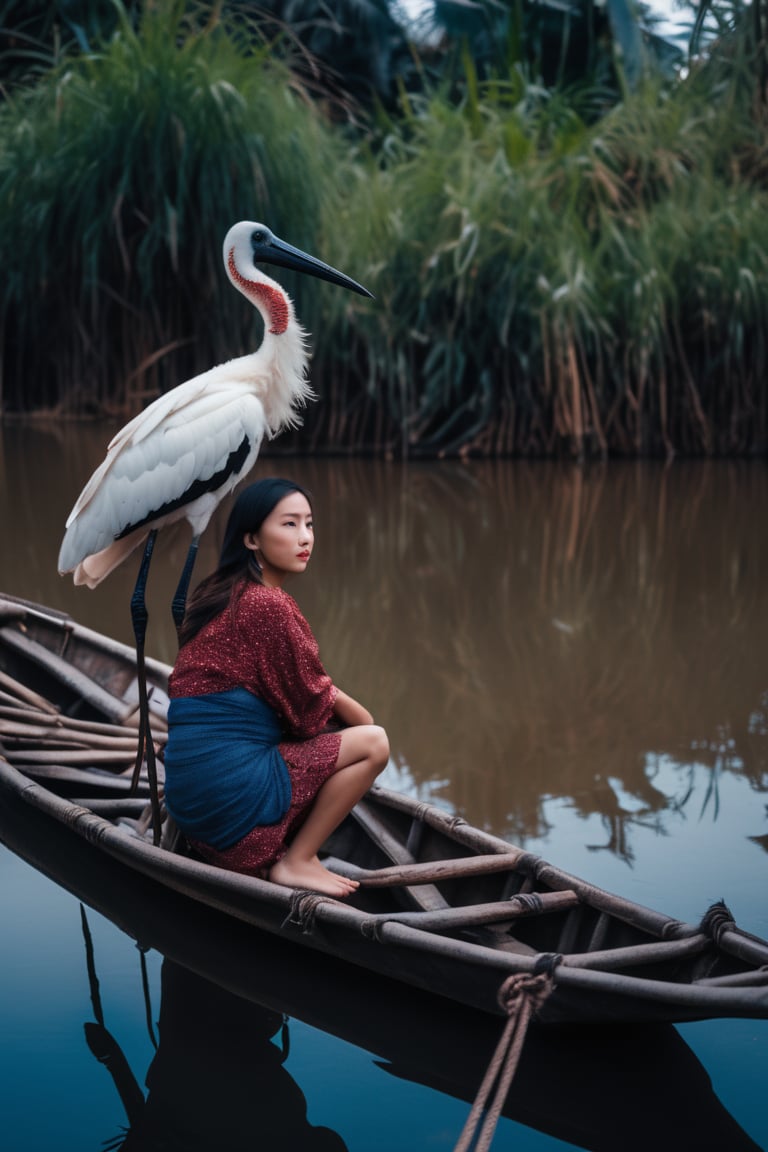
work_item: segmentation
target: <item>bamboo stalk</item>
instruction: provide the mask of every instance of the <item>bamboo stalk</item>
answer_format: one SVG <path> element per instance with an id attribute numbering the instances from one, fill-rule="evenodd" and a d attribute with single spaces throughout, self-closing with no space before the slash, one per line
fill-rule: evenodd
<path id="1" fill-rule="evenodd" d="M 28 725 L 0 722 L 0 736 L 17 743 L 25 742 L 50 746 L 56 744 L 77 744 L 83 747 L 125 749 L 131 748 L 135 751 L 137 744 L 136 738 L 129 735 L 121 737 L 79 732 L 62 728 L 35 727 Z"/>
<path id="2" fill-rule="evenodd" d="M 94 751 L 89 749 L 77 750 L 47 750 L 23 751 L 15 752 L 12 757 L 7 757 L 12 764 L 82 764 L 94 766 L 114 763 L 131 764 L 135 758 L 135 747 L 131 750 L 113 753 Z"/>
<path id="3" fill-rule="evenodd" d="M 132 761 L 130 767 L 111 772 L 103 767 L 97 775 L 94 771 L 77 767 L 67 767 L 60 764 L 37 763 L 26 765 L 23 770 L 24 775 L 31 780 L 47 781 L 53 780 L 70 785 L 77 785 L 90 789 L 98 787 L 107 789 L 111 792 L 122 793 L 128 796 L 132 796 Z M 146 787 L 148 782 L 146 774 L 141 774 L 140 785 Z M 90 800 L 84 807 L 88 809 L 90 805 Z"/>
<path id="4" fill-rule="evenodd" d="M 41 711 L 56 715 L 59 711 L 45 698 L 0 669 L 0 684 L 6 688 L 14 699 L 21 699 Z"/>
<path id="5" fill-rule="evenodd" d="M 124 736 L 132 729 L 124 724 L 116 724 L 78 719 L 59 712 L 49 713 L 41 713 L 18 707 L 6 707 L 0 706 L 0 720 L 4 718 L 11 720 L 17 719 L 22 723 L 24 717 L 32 717 L 31 723 L 38 725 L 44 725 L 53 728 L 64 728 L 74 731 L 107 735 Z"/>
<path id="6" fill-rule="evenodd" d="M 71 802 L 107 819 L 113 820 L 120 816 L 141 817 L 149 803 L 148 796 L 127 796 L 117 799 L 107 798 L 87 797 L 73 798 Z"/>
<path id="7" fill-rule="evenodd" d="M 152 690 L 150 686 L 149 691 L 149 706 L 152 718 L 152 727 L 155 734 L 159 732 L 167 733 L 167 718 L 165 714 L 159 712 L 152 707 Z M 138 728 L 140 711 L 138 705 L 135 705 L 127 712 L 121 722 L 120 726 L 128 728 Z"/>

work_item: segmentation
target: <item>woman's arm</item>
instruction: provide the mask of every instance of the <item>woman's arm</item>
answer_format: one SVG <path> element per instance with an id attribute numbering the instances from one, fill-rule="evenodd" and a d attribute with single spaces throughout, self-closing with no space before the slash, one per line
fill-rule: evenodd
<path id="1" fill-rule="evenodd" d="M 337 694 L 333 708 L 335 716 L 346 726 L 352 726 L 373 724 L 373 717 L 362 705 L 350 696 L 338 689 Z"/>

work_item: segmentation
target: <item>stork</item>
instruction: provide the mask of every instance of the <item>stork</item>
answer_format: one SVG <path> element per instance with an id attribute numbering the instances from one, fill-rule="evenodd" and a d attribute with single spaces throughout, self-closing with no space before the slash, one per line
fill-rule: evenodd
<path id="1" fill-rule="evenodd" d="M 181 623 L 199 540 L 217 506 L 252 469 L 265 435 L 269 440 L 300 421 L 298 410 L 314 397 L 308 381 L 307 334 L 297 320 L 292 301 L 279 284 L 257 269 L 259 262 L 298 270 L 370 297 L 371 293 L 346 275 L 279 239 L 265 225 L 243 220 L 229 230 L 223 244 L 223 260 L 230 282 L 258 309 L 264 321 L 264 337 L 257 351 L 217 366 L 169 390 L 124 426 L 109 443 L 105 458 L 84 487 L 68 519 L 58 561 L 59 573 L 73 573 L 75 584 L 94 588 L 141 544 L 145 546 L 131 602 L 131 616 L 136 646 L 139 693 L 139 745 L 133 782 L 137 781 L 145 751 L 152 792 L 156 842 L 159 832 L 154 753 L 149 727 L 144 653 L 147 619 L 145 595 L 149 567 L 158 529 L 184 519 L 192 528 L 192 540 L 171 607 L 177 630 Z"/>

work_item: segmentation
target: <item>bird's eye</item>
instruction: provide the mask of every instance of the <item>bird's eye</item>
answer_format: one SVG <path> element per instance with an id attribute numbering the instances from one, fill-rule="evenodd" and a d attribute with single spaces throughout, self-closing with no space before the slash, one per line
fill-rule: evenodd
<path id="1" fill-rule="evenodd" d="M 265 229 L 257 229 L 252 233 L 251 240 L 253 248 L 260 247 L 269 242 L 270 236 L 269 232 Z"/>

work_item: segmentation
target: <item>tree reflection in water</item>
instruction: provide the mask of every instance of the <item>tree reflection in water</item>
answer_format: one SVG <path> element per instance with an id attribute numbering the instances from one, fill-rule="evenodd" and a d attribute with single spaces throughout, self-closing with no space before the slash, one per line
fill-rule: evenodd
<path id="1" fill-rule="evenodd" d="M 411 463 L 276 457 L 263 459 L 253 477 L 277 472 L 292 476 L 314 492 L 318 539 L 309 575 L 293 588 L 319 639 L 324 660 L 337 681 L 369 703 L 391 736 L 394 778 L 464 814 L 467 819 L 519 843 L 547 835 L 546 800 L 564 796 L 581 815 L 605 818 L 610 849 L 631 859 L 633 828 L 641 821 L 664 830 L 678 807 L 694 800 L 676 787 L 673 800 L 656 786 L 655 760 L 666 756 L 682 773 L 703 765 L 713 778 L 707 818 L 718 818 L 716 780 L 724 774 L 742 777 L 762 796 L 768 792 L 765 652 L 768 641 L 768 538 L 759 529 L 768 500 L 768 472 L 762 462 L 617 463 L 588 469 L 548 462 L 486 461 Z M 130 620 L 114 608 L 127 602 L 135 573 L 127 570 L 91 594 L 56 576 L 56 552 L 70 501 L 112 429 L 74 428 L 2 430 L 0 512 L 17 547 L 0 560 L 0 584 L 7 590 L 69 611 L 83 622 L 130 642 Z M 172 662 L 176 643 L 166 605 L 174 574 L 187 549 L 187 537 L 180 531 L 163 542 L 149 598 L 157 648 L 152 654 Z M 204 539 L 198 564 L 200 576 L 214 566 L 228 508 L 221 508 Z M 763 827 L 744 830 L 759 842 Z"/>

